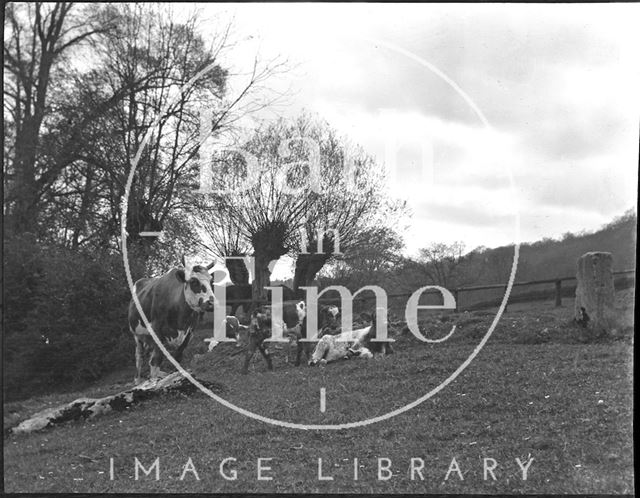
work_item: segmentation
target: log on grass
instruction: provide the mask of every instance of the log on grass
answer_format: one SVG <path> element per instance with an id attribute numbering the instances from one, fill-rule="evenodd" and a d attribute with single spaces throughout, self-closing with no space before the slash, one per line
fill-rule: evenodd
<path id="1" fill-rule="evenodd" d="M 14 434 L 29 433 L 58 425 L 70 421 L 91 418 L 115 411 L 122 411 L 139 402 L 169 392 L 178 392 L 190 394 L 199 389 L 179 372 L 174 372 L 161 379 L 147 381 L 133 388 L 102 398 L 79 398 L 70 403 L 38 412 L 7 432 Z M 223 385 L 215 382 L 199 381 L 206 387 L 214 391 L 222 392 L 226 389 Z"/>

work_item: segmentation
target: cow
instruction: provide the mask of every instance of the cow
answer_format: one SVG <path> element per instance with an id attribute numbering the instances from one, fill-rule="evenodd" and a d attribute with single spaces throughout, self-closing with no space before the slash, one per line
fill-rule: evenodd
<path id="1" fill-rule="evenodd" d="M 247 337 L 248 326 L 240 324 L 238 318 L 234 316 L 226 316 L 223 322 L 225 329 L 225 336 L 228 338 L 232 338 L 236 340 L 236 347 L 241 347 L 248 342 Z M 204 342 L 209 342 L 208 350 L 211 351 L 220 343 L 213 338 L 214 337 L 204 339 Z"/>
<path id="2" fill-rule="evenodd" d="M 213 309 L 215 300 L 210 281 L 209 269 L 214 266 L 214 262 L 206 267 L 197 265 L 190 268 L 174 268 L 162 276 L 153 278 L 142 278 L 135 283 L 135 292 L 145 316 L 161 342 L 171 350 L 176 361 L 180 362 L 184 351 L 188 344 L 194 329 L 205 312 Z M 137 372 L 134 382 L 137 384 L 141 382 L 145 356 L 150 350 L 150 379 L 167 376 L 160 369 L 162 361 L 162 352 L 151 336 L 145 325 L 133 298 L 129 306 L 128 317 L 129 327 L 136 343 L 136 366 Z"/>
<path id="3" fill-rule="evenodd" d="M 265 305 L 255 310 L 252 314 L 249 329 L 248 345 L 244 363 L 241 373 L 247 373 L 249 364 L 256 350 L 259 350 L 266 362 L 269 370 L 273 369 L 271 358 L 263 343 L 265 339 L 271 337 L 272 322 L 271 311 L 271 306 Z M 282 313 L 283 323 L 275 324 L 283 329 L 283 336 L 288 335 L 289 331 L 302 323 L 306 317 L 306 307 L 304 301 L 286 301 L 282 303 Z"/>
<path id="4" fill-rule="evenodd" d="M 318 309 L 318 332 L 317 336 L 319 339 L 326 335 L 336 335 L 340 333 L 341 329 L 338 323 L 339 310 L 337 306 L 329 306 L 321 305 Z M 296 345 L 296 356 L 295 365 L 299 366 L 301 362 L 301 356 L 304 351 L 308 361 L 310 359 L 314 348 L 313 342 L 304 342 L 300 340 L 307 334 L 306 316 L 300 323 L 293 327 L 288 328 L 287 332 L 290 340 L 288 346 Z M 289 355 L 289 350 L 287 347 L 287 362 Z"/>
<path id="5" fill-rule="evenodd" d="M 370 326 L 351 331 L 342 332 L 336 335 L 324 335 L 318 342 L 308 363 L 311 367 L 318 364 L 325 365 L 330 362 L 353 357 L 365 359 L 374 357 L 369 349 L 363 345 L 365 338 L 372 328 L 371 324 Z"/>
<path id="6" fill-rule="evenodd" d="M 329 362 L 353 358 L 368 359 L 373 358 L 374 354 L 393 354 L 393 349 L 390 343 L 386 342 L 375 342 L 371 340 L 375 338 L 376 326 L 375 314 L 362 313 L 362 317 L 371 321 L 371 325 L 351 331 L 342 332 L 336 335 L 323 335 L 319 340 L 308 363 L 310 367 L 319 364 L 325 366 Z"/>
<path id="7" fill-rule="evenodd" d="M 310 359 L 313 344 L 309 342 L 303 342 L 299 340 L 306 335 L 306 319 L 307 309 L 304 301 L 283 301 L 282 308 L 282 316 L 283 322 L 274 326 L 281 328 L 283 337 L 289 337 L 289 347 L 294 342 L 297 348 L 296 367 L 300 364 L 302 352 Z M 268 350 L 264 347 L 263 342 L 272 335 L 272 317 L 271 306 L 263 306 L 253 312 L 249 329 L 249 343 L 242 372 L 247 373 L 249 363 L 257 348 L 266 360 L 269 371 L 273 368 Z M 337 326 L 337 318 L 339 311 L 336 306 L 320 306 L 318 320 L 319 336 L 328 333 L 335 333 Z M 287 347 L 286 354 L 288 363 L 289 348 Z"/>

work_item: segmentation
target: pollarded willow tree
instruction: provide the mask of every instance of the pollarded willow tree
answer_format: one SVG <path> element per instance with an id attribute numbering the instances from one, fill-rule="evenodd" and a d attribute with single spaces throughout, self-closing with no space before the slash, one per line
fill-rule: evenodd
<path id="1" fill-rule="evenodd" d="M 393 227 L 405 211 L 405 204 L 391 199 L 387 194 L 384 169 L 358 147 L 352 146 L 319 118 L 304 113 L 292 122 L 283 119 L 261 126 L 240 150 L 217 153 L 210 165 L 214 172 L 211 184 L 213 192 L 203 197 L 197 208 L 197 216 L 205 234 L 205 245 L 219 256 L 250 253 L 254 257 L 255 275 L 253 283 L 253 299 L 265 299 L 270 277 L 269 263 L 287 254 L 295 258 L 294 290 L 309 284 L 328 261 L 348 253 L 364 242 L 362 235 L 376 227 Z"/>

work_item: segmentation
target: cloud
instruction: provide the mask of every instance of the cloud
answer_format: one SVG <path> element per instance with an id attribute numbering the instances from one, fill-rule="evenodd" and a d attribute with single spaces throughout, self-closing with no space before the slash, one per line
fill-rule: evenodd
<path id="1" fill-rule="evenodd" d="M 623 166 L 625 162 L 614 156 L 603 156 L 577 162 L 558 162 L 541 165 L 539 172 L 528 170 L 516 176 L 524 205 L 528 208 L 534 210 L 544 207 L 568 210 L 579 210 L 587 219 L 595 215 L 600 216 L 611 217 L 620 213 L 629 207 L 629 201 L 637 192 L 637 171 L 628 169 Z"/>
<path id="2" fill-rule="evenodd" d="M 389 137 L 395 137 L 398 178 L 395 191 L 407 198 L 415 214 L 407 238 L 412 248 L 433 239 L 458 240 L 460 234 L 476 245 L 496 246 L 513 238 L 509 210 L 518 205 L 522 213 L 522 238 L 526 240 L 597 227 L 637 202 L 638 126 L 640 115 L 640 33 L 637 29 L 640 6 L 633 4 L 566 5 L 481 4 L 477 5 L 305 4 L 253 4 L 246 6 L 230 4 L 208 8 L 235 12 L 238 30 L 252 35 L 263 55 L 284 54 L 299 65 L 285 78 L 295 91 L 288 106 L 278 111 L 293 116 L 303 108 L 313 109 L 381 162 L 389 164 Z M 457 91 L 421 63 L 383 45 L 387 41 L 434 65 L 454 81 L 473 101 L 492 125 L 491 131 Z M 507 165 L 514 171 L 516 195 L 511 192 Z M 429 150 L 433 159 L 431 169 L 425 168 L 424 151 Z"/>

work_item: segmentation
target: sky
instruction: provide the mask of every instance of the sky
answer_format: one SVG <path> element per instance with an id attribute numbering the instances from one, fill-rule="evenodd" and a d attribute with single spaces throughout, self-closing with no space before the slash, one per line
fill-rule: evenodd
<path id="1" fill-rule="evenodd" d="M 279 105 L 263 112 L 261 117 L 296 116 L 303 108 L 319 115 L 394 172 L 390 193 L 407 201 L 412 214 L 404 234 L 408 255 L 433 242 L 463 241 L 469 250 L 479 246 L 491 247 L 598 228 L 636 204 L 640 110 L 640 6 L 636 4 L 579 5 L 575 4 L 260 4 L 198 4 L 203 32 L 212 32 L 227 20 L 233 18 L 232 37 L 239 42 L 224 55 L 241 79 L 257 52 L 262 60 L 285 57 L 292 68 L 269 83 L 274 90 L 289 92 Z"/>

